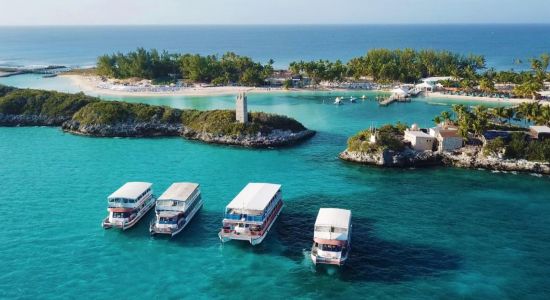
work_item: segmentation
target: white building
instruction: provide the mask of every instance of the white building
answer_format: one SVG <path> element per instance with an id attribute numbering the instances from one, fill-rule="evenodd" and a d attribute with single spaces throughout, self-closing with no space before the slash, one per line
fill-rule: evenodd
<path id="1" fill-rule="evenodd" d="M 537 139 L 542 140 L 549 138 L 550 138 L 550 127 L 546 126 L 530 126 L 530 134 L 533 139 Z"/>
<path id="2" fill-rule="evenodd" d="M 404 134 L 404 139 L 410 142 L 413 149 L 419 151 L 425 151 L 432 150 L 435 140 L 435 138 L 424 132 L 419 130 L 417 124 L 412 124 L 411 129 L 407 129 Z"/>
<path id="3" fill-rule="evenodd" d="M 443 151 L 453 151 L 463 147 L 463 139 L 458 133 L 458 128 L 448 125 L 442 125 L 444 124 L 429 129 L 429 135 L 436 138 L 438 145 L 438 151 L 442 152 Z"/>

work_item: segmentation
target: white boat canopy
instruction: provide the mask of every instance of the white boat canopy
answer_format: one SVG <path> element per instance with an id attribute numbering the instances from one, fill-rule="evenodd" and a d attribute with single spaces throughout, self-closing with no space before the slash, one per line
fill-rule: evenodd
<path id="1" fill-rule="evenodd" d="M 264 211 L 271 200 L 281 188 L 281 185 L 277 184 L 263 183 L 250 183 L 227 205 L 227 209 L 241 210 L 254 211 Z"/>
<path id="2" fill-rule="evenodd" d="M 167 200 L 184 201 L 188 200 L 191 196 L 198 188 L 199 184 L 195 183 L 183 182 L 178 183 L 173 183 L 157 200 Z"/>
<path id="3" fill-rule="evenodd" d="M 321 226 L 324 227 L 333 227 L 345 229 L 349 229 L 351 220 L 351 211 L 343 209 L 335 208 L 320 208 L 315 224 L 315 227 Z"/>
<path id="4" fill-rule="evenodd" d="M 417 88 L 424 89 L 433 89 L 435 87 L 432 83 L 428 82 L 424 81 L 426 82 L 423 82 L 414 86 Z"/>
<path id="5" fill-rule="evenodd" d="M 404 96 L 409 94 L 409 90 L 405 87 L 398 87 L 391 90 L 392 95 L 393 94 L 402 95 Z"/>
<path id="6" fill-rule="evenodd" d="M 148 189 L 152 188 L 152 183 L 144 182 L 128 182 L 121 187 L 109 196 L 107 197 L 110 199 L 120 198 L 127 199 L 137 199 L 141 195 Z"/>
<path id="7" fill-rule="evenodd" d="M 451 76 L 440 76 L 438 77 L 430 77 L 421 79 L 422 82 L 432 83 L 436 83 L 441 81 L 450 80 L 454 80 L 455 78 Z"/>

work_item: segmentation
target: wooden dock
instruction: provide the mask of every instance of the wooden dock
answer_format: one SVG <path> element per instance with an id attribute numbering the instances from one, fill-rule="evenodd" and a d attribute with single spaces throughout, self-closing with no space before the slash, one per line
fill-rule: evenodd
<path id="1" fill-rule="evenodd" d="M 379 105 L 382 106 L 387 106 L 395 102 L 409 102 L 412 100 L 408 97 L 404 97 L 406 98 L 401 97 L 397 97 L 392 95 L 392 96 L 389 97 L 380 101 L 379 100 Z"/>

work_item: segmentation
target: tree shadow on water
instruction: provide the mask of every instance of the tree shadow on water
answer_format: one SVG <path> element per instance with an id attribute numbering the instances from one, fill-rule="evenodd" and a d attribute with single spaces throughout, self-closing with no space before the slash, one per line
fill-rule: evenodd
<path id="1" fill-rule="evenodd" d="M 436 276 L 445 272 L 458 269 L 460 265 L 461 257 L 449 250 L 438 249 L 427 245 L 389 241 L 375 236 L 372 220 L 359 217 L 352 217 L 351 251 L 347 262 L 338 272 L 341 280 L 346 281 L 380 282 L 393 283 L 412 280 L 419 277 Z M 307 214 L 286 212 L 276 228 L 280 242 L 286 246 L 283 255 L 300 263 L 304 259 L 303 250 L 309 251 L 312 244 L 314 223 L 316 218 L 316 214 Z M 315 272 L 320 276 L 326 276 L 328 272 Z M 324 266 L 317 266 L 317 268 L 324 268 Z"/>

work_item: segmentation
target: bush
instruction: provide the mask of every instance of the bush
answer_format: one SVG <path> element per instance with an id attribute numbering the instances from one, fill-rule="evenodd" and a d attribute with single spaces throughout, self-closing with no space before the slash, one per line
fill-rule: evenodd
<path id="1" fill-rule="evenodd" d="M 9 114 L 34 115 L 40 115 L 52 117 L 61 116 L 71 117 L 76 112 L 83 107 L 90 103 L 98 101 L 97 98 L 87 96 L 82 93 L 75 94 L 71 94 L 48 91 L 25 89 L 13 89 L 4 96 L 0 98 L 0 113 Z"/>
<path id="2" fill-rule="evenodd" d="M 379 128 L 376 132 L 376 143 L 370 143 L 370 138 L 373 133 L 371 130 L 364 130 L 353 136 L 348 139 L 348 150 L 353 151 L 367 152 L 371 153 L 386 150 L 401 151 L 405 149 L 405 146 L 402 140 L 403 133 L 407 126 L 401 123 L 397 123 L 396 125 L 385 125 Z"/>
<path id="3" fill-rule="evenodd" d="M 483 154 L 487 156 L 491 155 L 495 156 L 505 148 L 506 144 L 505 145 L 505 141 L 502 137 L 498 137 L 494 139 L 487 142 L 483 148 Z"/>

